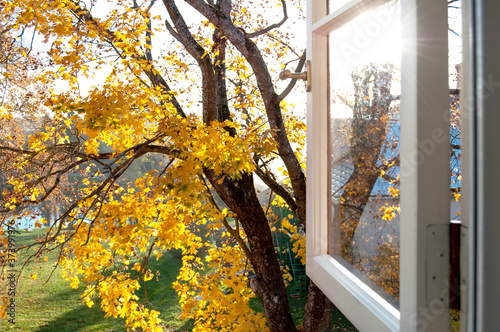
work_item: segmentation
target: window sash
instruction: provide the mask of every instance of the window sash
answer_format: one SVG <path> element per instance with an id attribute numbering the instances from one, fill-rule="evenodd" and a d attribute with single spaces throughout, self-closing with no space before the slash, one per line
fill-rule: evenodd
<path id="1" fill-rule="evenodd" d="M 401 169 L 403 173 L 401 184 L 401 241 L 400 312 L 360 281 L 332 257 L 328 255 L 328 222 L 331 218 L 330 195 L 329 139 L 330 121 L 328 109 L 328 34 L 358 15 L 362 11 L 370 10 L 386 2 L 385 0 L 353 0 L 331 14 L 327 14 L 326 1 L 308 0 L 308 38 L 307 53 L 312 65 L 312 91 L 308 93 L 307 160 L 308 193 L 307 228 L 307 274 L 325 293 L 358 329 L 369 331 L 444 331 L 449 328 L 449 312 L 445 304 L 436 302 L 441 295 L 438 288 L 428 288 L 426 270 L 439 267 L 426 265 L 426 246 L 431 242 L 426 240 L 428 228 L 449 223 L 449 146 L 448 138 L 449 124 L 446 120 L 448 115 L 447 22 L 447 0 L 401 0 L 402 22 L 404 39 L 402 65 L 401 126 Z M 423 156 L 419 142 L 429 142 L 433 143 L 433 153 Z M 446 136 L 445 140 L 437 139 L 436 130 Z"/>

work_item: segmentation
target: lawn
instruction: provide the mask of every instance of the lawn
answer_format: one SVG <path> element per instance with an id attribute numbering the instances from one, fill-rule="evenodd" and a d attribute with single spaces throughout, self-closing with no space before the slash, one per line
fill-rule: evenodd
<path id="1" fill-rule="evenodd" d="M 15 298 L 16 304 L 16 325 L 3 320 L 1 331 L 46 332 L 125 331 L 123 319 L 109 318 L 105 320 L 103 311 L 96 305 L 91 308 L 82 303 L 80 297 L 83 293 L 84 287 L 75 290 L 70 287 L 69 282 L 60 277 L 60 267 L 48 278 L 53 269 L 56 258 L 55 252 L 47 255 L 49 261 L 31 262 L 25 266 L 19 279 Z M 161 313 L 161 319 L 168 323 L 168 331 L 190 331 L 192 322 L 186 322 L 179 319 L 181 311 L 176 293 L 171 286 L 176 277 L 181 266 L 180 258 L 167 253 L 157 262 L 151 262 L 150 268 L 161 271 L 157 282 L 148 282 L 148 298 L 153 304 L 153 308 Z M 15 234 L 16 246 L 32 243 L 34 236 L 42 234 L 44 230 L 33 230 L 29 232 L 21 230 L 21 234 Z M 20 270 L 21 264 L 28 253 L 24 249 L 20 254 L 16 269 Z M 31 278 L 32 272 L 37 275 L 36 281 Z"/>
<path id="2" fill-rule="evenodd" d="M 16 324 L 12 324 L 6 321 L 1 322 L 0 331 L 44 332 L 79 332 L 98 331 L 102 332 L 125 331 L 123 319 L 109 318 L 104 318 L 104 312 L 96 305 L 89 309 L 80 299 L 85 287 L 74 290 L 69 286 L 69 282 L 61 278 L 59 268 L 48 278 L 53 269 L 56 258 L 56 253 L 49 253 L 45 262 L 43 258 L 38 262 L 31 262 L 25 266 L 19 279 L 16 298 Z M 175 281 L 181 266 L 180 255 L 168 252 L 158 261 L 152 260 L 150 266 L 153 271 L 159 270 L 158 282 L 149 282 L 147 291 L 151 308 L 161 312 L 160 318 L 167 324 L 165 331 L 191 331 L 193 322 L 180 320 L 181 309 L 179 305 L 177 296 L 171 285 Z M 291 310 L 295 321 L 300 324 L 302 323 L 303 310 L 305 302 L 305 294 L 300 297 L 290 299 Z M 339 331 L 352 332 L 357 331 L 337 309 L 334 314 L 334 322 L 335 326 L 331 331 Z M 23 230 L 15 238 L 17 247 L 31 243 L 35 236 L 43 234 L 43 230 L 38 229 L 27 232 Z M 19 270 L 28 253 L 24 249 L 15 268 Z M 255 310 L 262 311 L 262 306 L 256 298 L 251 305 Z M 3 292 L 6 280 L 0 280 L 1 289 Z M 31 278 L 31 273 L 38 275 L 36 281 Z"/>

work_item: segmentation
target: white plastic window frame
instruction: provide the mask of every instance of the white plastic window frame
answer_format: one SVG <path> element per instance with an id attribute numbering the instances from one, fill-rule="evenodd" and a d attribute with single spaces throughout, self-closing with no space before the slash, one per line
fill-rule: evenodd
<path id="1" fill-rule="evenodd" d="M 500 266 L 497 254 L 500 250 L 498 238 L 500 227 L 498 220 L 498 190 L 500 183 L 498 172 L 500 165 L 500 149 L 498 145 L 498 129 L 500 125 L 500 114 L 498 110 L 500 103 L 500 92 L 497 85 L 500 80 L 500 47 L 498 36 L 500 9 L 500 3 L 496 0 L 462 0 L 463 26 L 463 53 L 461 105 L 463 135 L 462 140 L 463 172 L 462 189 L 464 203 L 462 209 L 462 227 L 465 240 L 462 246 L 462 295 L 461 331 L 473 331 L 484 332 L 497 330 L 500 323 L 498 312 L 500 305 L 500 288 L 498 282 Z"/>
<path id="2" fill-rule="evenodd" d="M 327 14 L 327 0 L 309 0 L 307 10 L 307 57 L 312 63 L 311 90 L 308 94 L 307 135 L 307 193 L 308 197 L 307 220 L 307 275 L 332 301 L 360 331 L 419 331 L 440 332 L 449 330 L 449 313 L 446 302 L 440 301 L 446 288 L 446 280 L 438 280 L 438 286 L 443 282 L 443 287 L 430 287 L 429 282 L 429 271 L 440 268 L 426 258 L 430 251 L 432 240 L 427 239 L 429 227 L 449 224 L 449 145 L 447 44 L 447 0 L 401 0 L 401 9 L 403 33 L 401 115 L 401 211 L 400 312 L 393 307 L 328 254 L 328 221 L 331 217 L 329 169 L 329 136 L 330 124 L 328 100 L 328 36 L 330 32 L 343 25 L 361 13 L 383 4 L 387 0 L 353 0 L 331 14 Z M 430 144 L 432 151 L 424 150 L 424 144 Z"/>

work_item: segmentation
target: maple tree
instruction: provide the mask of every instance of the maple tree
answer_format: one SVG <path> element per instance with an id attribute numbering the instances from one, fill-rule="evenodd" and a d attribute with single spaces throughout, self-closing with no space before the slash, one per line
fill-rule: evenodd
<path id="1" fill-rule="evenodd" d="M 160 314 L 138 299 L 141 282 L 153 279 L 155 273 L 148 266 L 149 259 L 159 259 L 166 250 L 181 248 L 183 264 L 175 288 L 179 295 L 184 318 L 194 318 L 197 331 L 216 330 L 295 331 L 286 294 L 285 273 L 277 260 L 271 231 L 274 212 L 259 201 L 254 181 L 256 175 L 276 194 L 274 204 L 286 206 L 300 222 L 293 226 L 285 216 L 279 227 L 291 233 L 297 254 L 304 256 L 306 191 L 303 153 L 305 136 L 303 118 L 294 114 L 285 100 L 296 84 L 295 80 L 280 86 L 272 66 L 295 62 L 299 72 L 306 61 L 303 49 L 294 49 L 294 38 L 283 28 L 289 19 L 286 0 L 262 2 L 221 0 L 217 1 L 187 0 L 181 4 L 174 1 L 71 1 L 18 0 L 1 4 L 1 14 L 11 31 L 31 30 L 43 37 L 47 50 L 42 67 L 34 69 L 33 85 L 49 87 L 35 92 L 31 116 L 39 120 L 46 116 L 35 129 L 16 140 L 1 136 L 2 167 L 8 171 L 8 188 L 4 188 L 1 212 L 7 217 L 27 215 L 37 206 L 61 193 L 69 200 L 54 220 L 37 220 L 35 227 L 51 224 L 44 238 L 33 244 L 35 258 L 47 251 L 58 251 L 58 262 L 72 287 L 85 286 L 84 300 L 88 306 L 99 304 L 108 316 L 124 317 L 130 330 L 161 331 Z M 304 331 L 328 330 L 333 305 L 312 282 L 309 287 L 303 326 Z M 19 110 L 6 102 L 2 107 L 2 124 L 19 120 Z M 154 160 L 156 166 L 131 176 L 131 169 L 146 160 Z M 256 296 L 263 302 L 264 315 L 250 309 L 249 299 Z M 223 240 L 212 244 L 200 231 L 220 232 Z M 270 165 L 276 162 L 282 165 L 278 172 Z M 227 207 L 220 206 L 217 195 Z M 247 280 L 250 271 L 256 276 Z"/>

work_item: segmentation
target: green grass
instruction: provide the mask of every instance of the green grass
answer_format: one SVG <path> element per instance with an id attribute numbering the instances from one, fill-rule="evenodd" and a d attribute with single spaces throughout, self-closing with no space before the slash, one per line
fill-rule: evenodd
<path id="1" fill-rule="evenodd" d="M 36 262 L 32 261 L 25 266 L 19 278 L 17 286 L 17 293 L 15 297 L 16 305 L 16 323 L 2 322 L 2 330 L 29 331 L 37 332 L 52 331 L 124 331 L 118 328 L 124 325 L 117 320 L 105 320 L 103 312 L 98 308 L 87 308 L 80 300 L 83 289 L 74 290 L 69 287 L 69 283 L 61 278 L 58 268 L 49 280 L 48 278 L 56 260 L 55 253 L 49 253 L 47 263 L 43 260 Z M 23 231 L 15 237 L 17 246 L 33 243 L 33 236 L 42 234 L 42 229 L 28 232 Z M 18 270 L 31 251 L 22 250 L 19 255 L 19 259 L 16 266 Z M 30 279 L 32 273 L 37 275 L 37 280 Z"/>
<path id="2" fill-rule="evenodd" d="M 358 331 L 346 317 L 335 307 L 332 314 L 332 325 L 331 332 L 356 332 Z M 297 298 L 292 298 L 289 293 L 289 298 L 290 308 L 295 324 L 298 326 L 303 324 L 303 319 L 306 300 L 306 294 L 304 293 Z"/>
<path id="3" fill-rule="evenodd" d="M 15 298 L 16 304 L 16 325 L 3 320 L 1 327 L 1 331 L 48 332 L 126 331 L 123 319 L 111 318 L 104 318 L 104 312 L 96 305 L 89 309 L 80 299 L 85 287 L 81 285 L 76 291 L 70 287 L 68 282 L 61 277 L 59 267 L 48 281 L 48 277 L 56 260 L 56 253 L 49 253 L 47 263 L 42 259 L 38 262 L 31 262 L 25 266 L 19 279 Z M 181 312 L 177 296 L 171 285 L 175 280 L 181 265 L 181 260 L 168 252 L 158 261 L 151 261 L 150 266 L 153 271 L 159 270 L 158 281 L 148 282 L 147 294 L 152 309 L 158 310 L 161 314 L 160 318 L 167 324 L 167 331 L 191 331 L 193 322 L 186 322 L 179 319 Z M 34 236 L 42 234 L 44 230 L 35 230 L 28 232 L 23 230 L 20 234 L 16 234 L 16 246 L 25 245 L 33 242 Z M 16 268 L 20 268 L 28 253 L 22 250 Z M 31 279 L 32 272 L 38 276 L 36 280 Z M 4 284 L 5 280 L 0 282 Z"/>
<path id="4" fill-rule="evenodd" d="M 70 287 L 68 282 L 61 277 L 59 267 L 48 280 L 56 259 L 56 253 L 49 253 L 47 262 L 42 259 L 38 262 L 33 261 L 26 265 L 21 275 L 17 286 L 16 305 L 16 324 L 12 324 L 6 321 L 1 322 L 0 331 L 45 332 L 79 332 L 100 331 L 104 332 L 119 331 L 126 331 L 123 319 L 111 318 L 104 318 L 104 313 L 97 304 L 89 309 L 80 299 L 85 287 L 81 284 L 79 289 L 75 290 Z M 193 320 L 185 321 L 180 320 L 181 309 L 176 294 L 171 285 L 175 281 L 182 263 L 179 253 L 167 252 L 159 261 L 153 260 L 149 263 L 152 271 L 159 271 L 158 280 L 147 282 L 147 295 L 150 308 L 161 312 L 160 318 L 166 323 L 166 331 L 191 331 L 193 327 Z M 298 298 L 290 298 L 291 311 L 296 324 L 301 325 L 304 312 L 305 300 L 305 293 Z M 331 331 L 339 331 L 352 332 L 357 331 L 339 310 L 335 310 L 333 319 L 334 325 Z M 16 234 L 16 247 L 32 243 L 35 236 L 43 234 L 45 230 L 33 230 L 29 232 L 22 230 L 20 234 Z M 16 268 L 19 269 L 28 255 L 28 251 L 22 250 Z M 252 309 L 262 312 L 262 305 L 258 299 L 252 299 Z M 5 280 L 0 281 L 0 290 L 4 291 Z M 38 276 L 36 280 L 31 279 L 32 272 Z"/>

